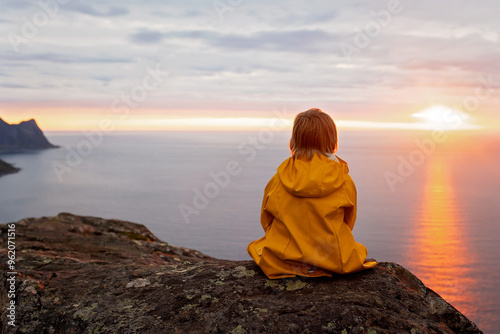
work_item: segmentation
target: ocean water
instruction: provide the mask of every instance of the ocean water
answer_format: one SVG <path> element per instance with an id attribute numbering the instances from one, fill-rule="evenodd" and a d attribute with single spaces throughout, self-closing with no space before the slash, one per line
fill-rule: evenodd
<path id="1" fill-rule="evenodd" d="M 259 220 L 263 190 L 279 164 L 289 156 L 287 145 L 291 133 L 264 130 L 252 132 L 189 132 L 111 133 L 101 137 L 88 137 L 78 132 L 47 132 L 48 139 L 62 148 L 38 152 L 18 154 L 1 154 L 0 158 L 21 168 L 21 172 L 0 178 L 0 224 L 28 217 L 48 216 L 63 212 L 127 220 L 144 224 L 161 239 L 172 244 L 193 248 L 219 258 L 239 260 L 249 259 L 246 250 L 247 243 L 264 235 Z M 476 132 L 451 133 L 438 137 L 429 132 L 387 131 L 341 131 L 338 156 L 347 161 L 358 191 L 358 217 L 354 232 L 356 240 L 366 245 L 372 258 L 399 263 L 412 271 L 426 284 L 476 323 L 486 333 L 500 333 L 500 328 L 500 269 L 497 245 L 500 239 L 500 207 L 498 203 L 500 187 L 500 136 Z"/>

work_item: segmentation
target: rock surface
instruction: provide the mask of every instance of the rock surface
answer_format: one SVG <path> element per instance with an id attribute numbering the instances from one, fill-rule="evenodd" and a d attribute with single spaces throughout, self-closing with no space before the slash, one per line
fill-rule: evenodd
<path id="1" fill-rule="evenodd" d="M 54 217 L 23 219 L 15 224 L 16 260 L 16 296 L 15 327 L 9 327 L 6 308 L 2 307 L 0 320 L 3 333 L 283 333 L 482 333 L 475 325 L 403 267 L 393 263 L 381 263 L 373 269 L 346 276 L 335 276 L 331 278 L 269 280 L 252 261 L 217 260 L 194 250 L 173 246 L 161 241 L 142 225 L 123 221 L 79 216 L 64 213 Z M 2 248 L 1 263 L 3 271 L 0 295 L 1 305 L 8 305 L 7 243 L 8 225 L 4 223 L 1 227 Z"/>
<path id="2" fill-rule="evenodd" d="M 18 172 L 20 169 L 15 167 L 8 163 L 0 159 L 0 176 L 7 174 L 14 173 Z"/>
<path id="3" fill-rule="evenodd" d="M 53 148 L 57 147 L 48 141 L 34 119 L 27 121 L 21 122 L 18 124 L 8 124 L 0 118 L 0 152 L 16 152 L 20 151 Z"/>

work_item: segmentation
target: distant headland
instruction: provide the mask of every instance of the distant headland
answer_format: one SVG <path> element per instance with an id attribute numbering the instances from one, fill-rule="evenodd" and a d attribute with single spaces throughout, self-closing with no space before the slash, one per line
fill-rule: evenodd
<path id="1" fill-rule="evenodd" d="M 36 150 L 53 148 L 57 148 L 58 146 L 51 144 L 47 139 L 39 127 L 34 119 L 32 119 L 15 124 L 10 124 L 6 122 L 0 117 L 0 153 L 15 153 Z M 5 162 L 0 159 L 0 176 L 3 175 L 19 171 L 19 169 Z"/>
<path id="2" fill-rule="evenodd" d="M 0 118 L 0 153 L 25 151 L 28 150 L 33 150 L 55 148 L 59 146 L 51 144 L 47 139 L 39 127 L 34 119 L 32 119 L 15 124 L 8 124 Z"/>

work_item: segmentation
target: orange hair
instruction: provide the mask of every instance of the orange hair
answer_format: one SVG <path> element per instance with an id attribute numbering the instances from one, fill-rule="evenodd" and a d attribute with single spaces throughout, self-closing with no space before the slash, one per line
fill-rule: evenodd
<path id="1" fill-rule="evenodd" d="M 298 113 L 294 120 L 292 135 L 290 142 L 290 148 L 293 158 L 304 158 L 307 160 L 311 160 L 315 153 L 327 155 L 335 153 L 337 148 L 338 142 L 337 131 L 336 126 L 332 118 L 327 114 L 317 108 L 313 108 L 304 112 Z"/>

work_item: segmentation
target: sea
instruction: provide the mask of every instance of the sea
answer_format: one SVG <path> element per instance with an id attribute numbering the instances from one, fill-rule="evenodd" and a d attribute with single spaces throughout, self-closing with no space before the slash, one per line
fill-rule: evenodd
<path id="1" fill-rule="evenodd" d="M 264 234 L 260 224 L 260 209 L 264 188 L 280 163 L 289 157 L 288 143 L 291 131 L 263 129 L 254 131 L 130 132 L 47 132 L 48 139 L 61 148 L 14 154 L 0 154 L 0 158 L 20 168 L 21 172 L 0 177 L 0 223 L 14 222 L 26 217 L 52 216 L 62 212 L 132 221 L 143 224 L 162 240 L 175 245 L 196 249 L 220 259 L 249 260 L 246 245 Z M 375 130 L 340 130 L 338 156 L 347 161 L 358 192 L 358 216 L 353 232 L 356 240 L 368 248 L 370 258 L 399 263 L 413 272 L 430 288 L 439 294 L 477 324 L 486 333 L 500 333 L 500 265 L 498 245 L 500 240 L 500 134 L 482 131 L 442 132 L 441 131 Z"/>

